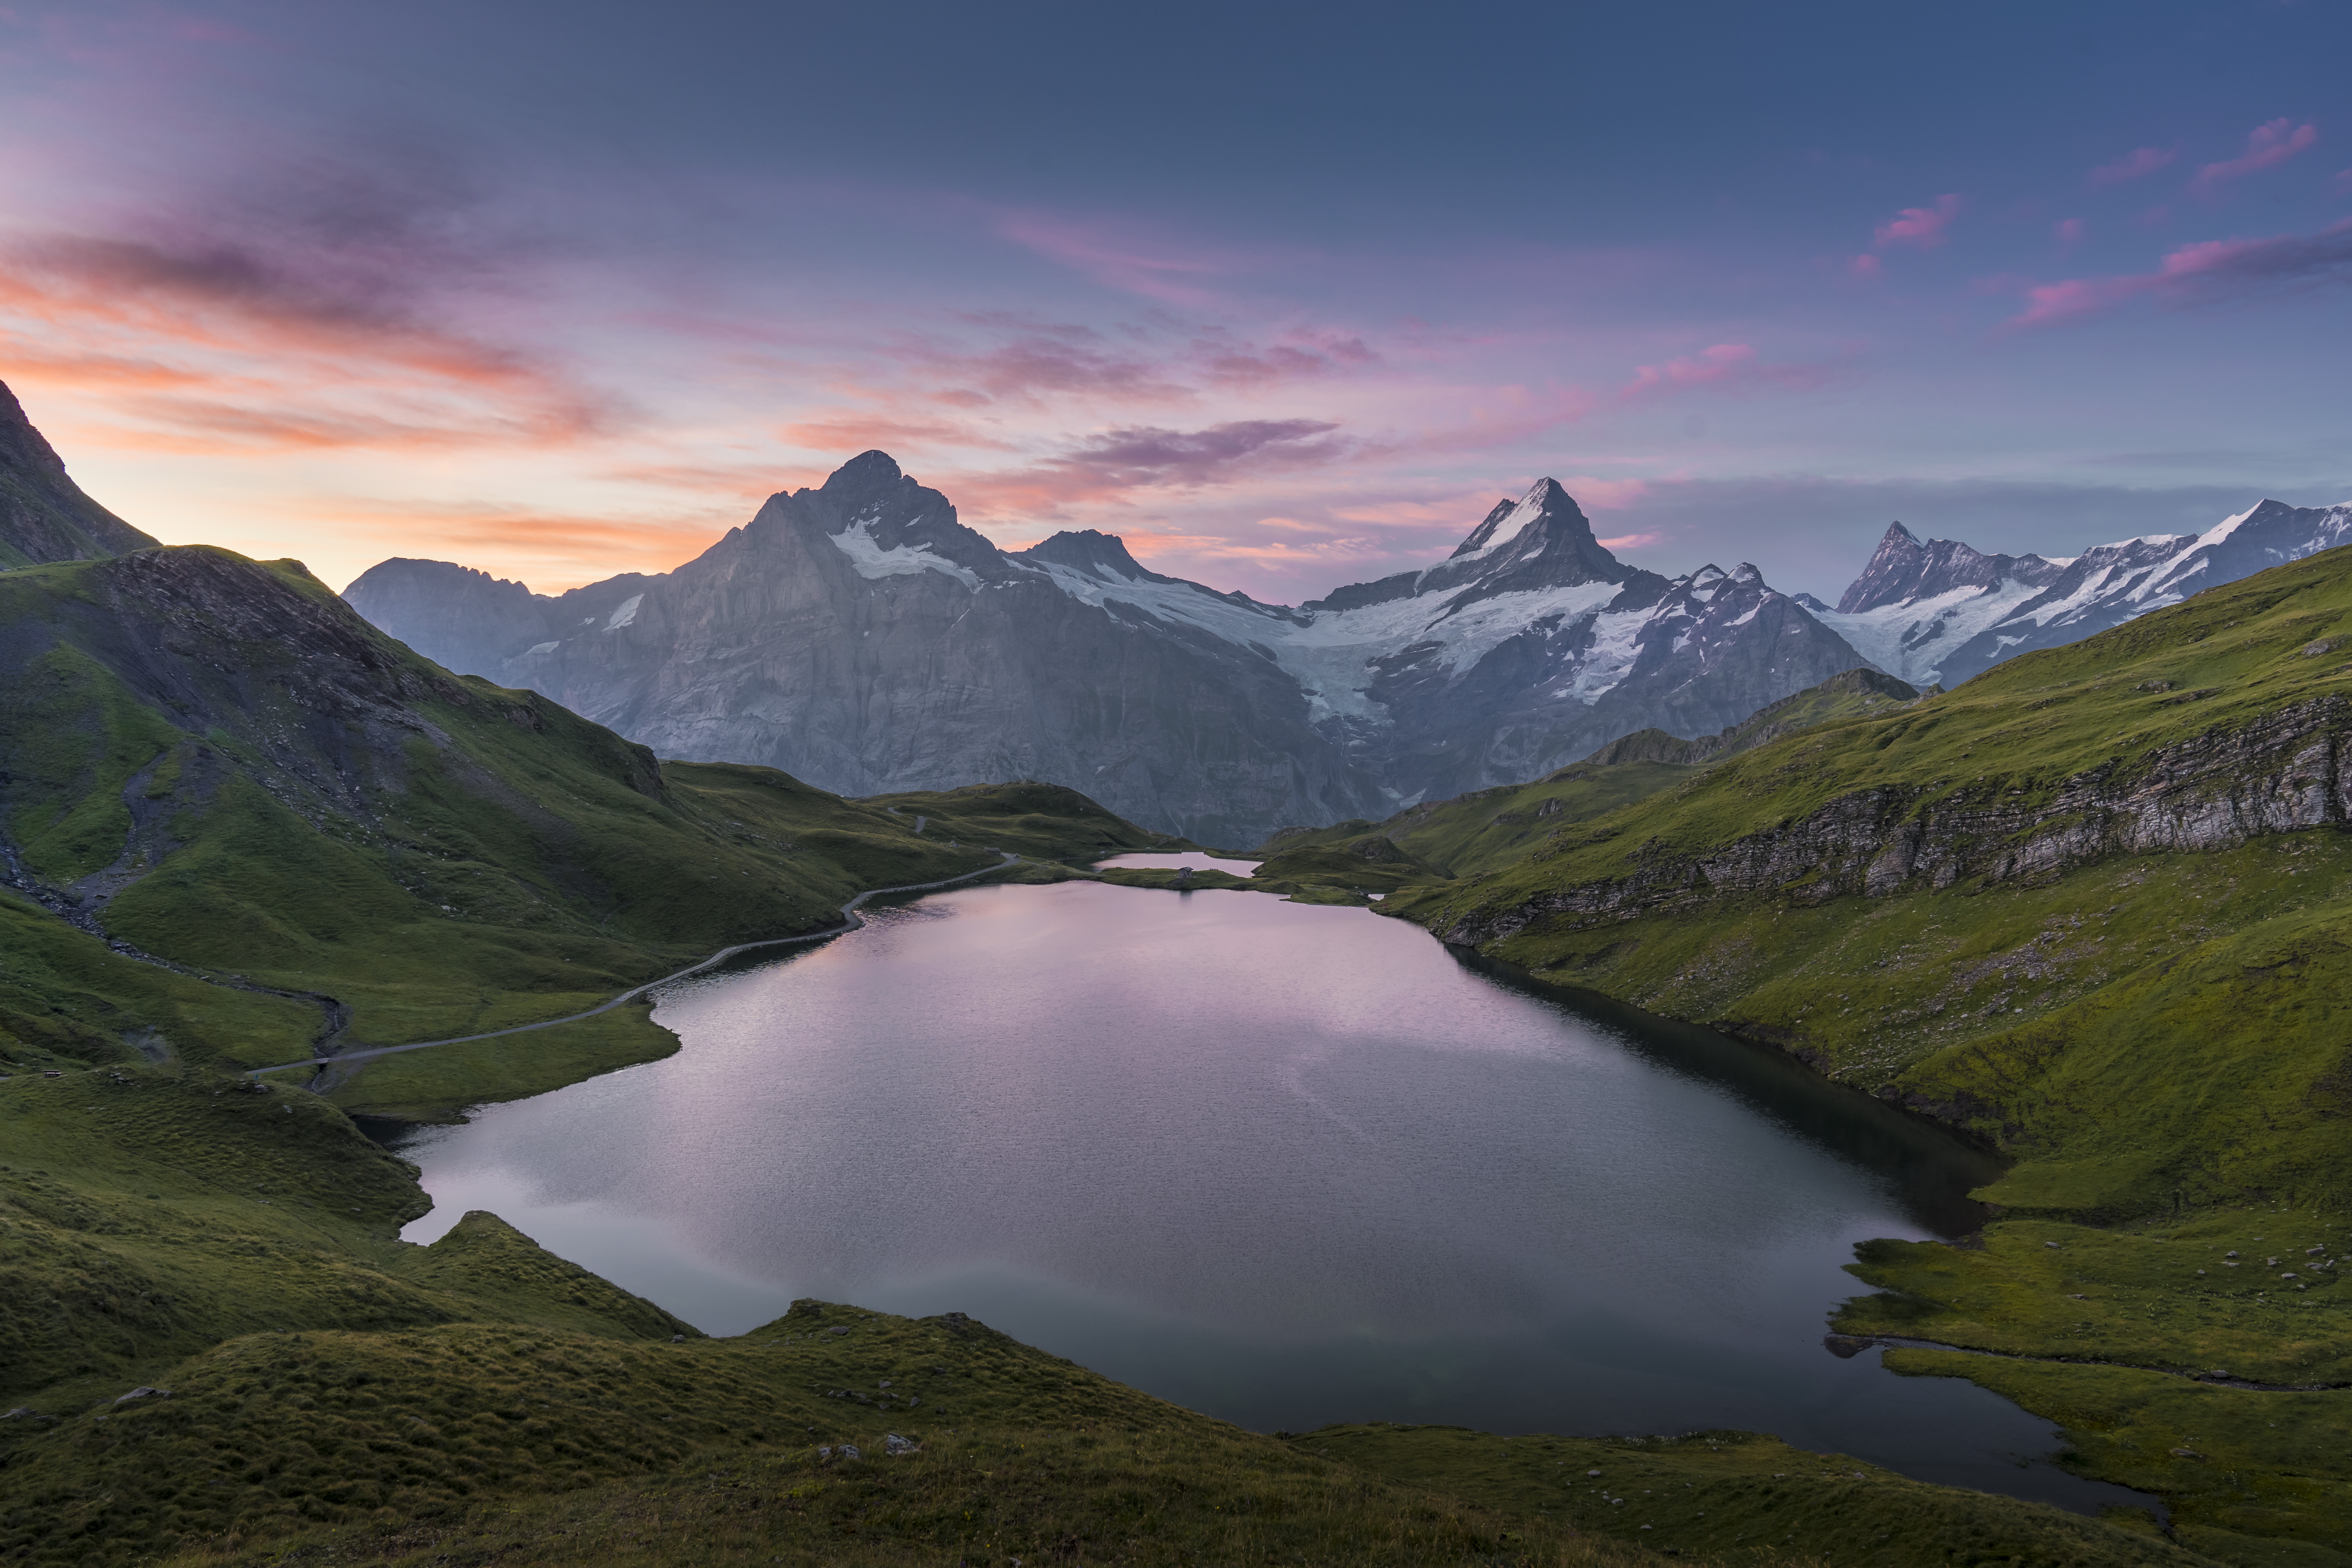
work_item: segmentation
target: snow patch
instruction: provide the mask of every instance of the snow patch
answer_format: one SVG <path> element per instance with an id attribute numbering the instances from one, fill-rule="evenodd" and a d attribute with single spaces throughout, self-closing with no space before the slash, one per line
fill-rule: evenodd
<path id="1" fill-rule="evenodd" d="M 1866 659 L 1884 671 L 1916 686 L 1937 683 L 1943 658 L 2002 621 L 2042 590 L 2011 578 L 1988 589 L 1964 585 L 1924 600 L 1899 602 L 1856 613 L 1814 612 L 1814 618 L 1841 636 Z"/>
<path id="2" fill-rule="evenodd" d="M 1539 480 L 1501 521 L 1485 544 L 1452 560 L 1451 564 L 1481 559 L 1501 550 L 1517 538 L 1528 526 L 1543 515 L 1542 499 L 1548 486 Z"/>
<path id="3" fill-rule="evenodd" d="M 616 607 L 603 630 L 610 632 L 632 625 L 645 595 L 639 594 L 630 597 Z"/>
<path id="4" fill-rule="evenodd" d="M 862 516 L 842 533 L 829 536 L 860 576 L 872 580 L 933 571 L 953 578 L 976 592 L 982 584 L 974 573 L 923 546 L 903 544 L 885 551 L 872 536 L 873 518 Z"/>

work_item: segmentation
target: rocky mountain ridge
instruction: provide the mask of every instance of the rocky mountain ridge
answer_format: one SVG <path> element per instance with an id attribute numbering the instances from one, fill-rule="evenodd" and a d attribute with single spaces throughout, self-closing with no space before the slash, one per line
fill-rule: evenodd
<path id="1" fill-rule="evenodd" d="M 29 421 L 13 393 L 0 383 L 0 569 L 65 561 L 100 559 L 152 546 L 158 542 L 109 511 L 83 492 L 68 475 L 61 458 Z"/>
<path id="2" fill-rule="evenodd" d="M 536 689 L 672 757 L 767 762 L 826 786 L 865 795 L 1009 774 L 1071 781 L 1127 817 L 1210 842 L 1249 843 L 1283 824 L 1381 816 L 1418 799 L 1538 774 L 1645 726 L 1707 733 L 1863 661 L 1748 563 L 1670 578 L 1618 563 L 1555 480 L 1497 504 L 1444 562 L 1286 607 L 1145 570 L 1117 538 L 1084 530 L 1009 553 L 960 522 L 948 498 L 905 475 L 886 453 L 866 452 L 814 489 L 772 498 L 755 518 L 675 572 L 540 597 L 452 563 L 387 561 L 352 583 L 346 596 L 377 626 L 452 667 Z"/>
<path id="3" fill-rule="evenodd" d="M 2295 508 L 2266 500 L 2200 533 L 2151 535 L 2099 545 L 2073 557 L 1986 555 L 1958 541 L 1919 540 L 1899 522 L 1890 524 L 1870 563 L 1832 609 L 1811 600 L 1806 607 L 1882 669 L 1910 683 L 1953 686 L 2015 656 L 2074 641 L 2208 589 L 2352 541 L 2352 502 L 2321 508 Z"/>

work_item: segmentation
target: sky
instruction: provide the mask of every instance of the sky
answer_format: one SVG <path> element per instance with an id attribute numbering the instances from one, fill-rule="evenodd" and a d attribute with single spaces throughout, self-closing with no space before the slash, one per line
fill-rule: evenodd
<path id="1" fill-rule="evenodd" d="M 1556 476 L 1623 560 L 1668 573 L 1752 560 L 1776 586 L 1836 597 L 1890 521 L 1991 550 L 2063 554 L 2109 539 L 2202 528 L 2267 496 L 2306 506 L 2352 500 L 2352 111 L 2341 107 L 2352 7 L 2332 3 L 1820 4 L 1230 5 L 708 2 L 0 0 L 0 373 L 89 491 L 156 537 L 299 559 L 337 587 L 387 555 L 457 560 L 548 591 L 688 561 L 761 502 L 878 447 L 1008 548 L 1072 527 L 1118 532 L 1154 569 L 1285 603 L 1443 558 L 1500 497 Z"/>

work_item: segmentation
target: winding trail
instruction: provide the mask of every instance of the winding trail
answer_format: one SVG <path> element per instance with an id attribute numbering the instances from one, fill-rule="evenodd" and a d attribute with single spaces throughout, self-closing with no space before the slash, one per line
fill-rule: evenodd
<path id="1" fill-rule="evenodd" d="M 864 922 L 854 911 L 876 896 L 929 890 L 960 884 L 1019 863 L 1020 855 L 999 850 L 1002 861 L 951 878 L 925 883 L 871 889 L 860 892 L 841 906 L 846 921 L 835 926 L 799 935 L 758 941 L 728 947 L 687 968 L 623 992 L 596 1007 L 572 1015 L 478 1034 L 318 1056 L 247 1070 L 247 1077 L 306 1067 L 331 1068 L 386 1056 L 443 1046 L 480 1041 L 548 1028 L 599 1016 L 657 988 L 698 973 L 739 954 L 761 948 L 815 942 L 861 928 Z"/>

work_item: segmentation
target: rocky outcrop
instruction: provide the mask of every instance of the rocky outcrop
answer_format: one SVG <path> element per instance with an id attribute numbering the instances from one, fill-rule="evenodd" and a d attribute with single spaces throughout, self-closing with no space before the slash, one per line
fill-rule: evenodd
<path id="1" fill-rule="evenodd" d="M 2254 837 L 2352 822 L 2352 701 L 2332 695 L 2294 705 L 2241 727 L 2212 730 L 2126 763 L 2117 761 L 2053 784 L 2030 805 L 2013 798 L 2026 792 L 2006 780 L 1992 792 L 1964 789 L 1930 797 L 1933 786 L 1887 786 L 1843 795 L 1795 821 L 1743 837 L 1696 857 L 1677 856 L 1656 843 L 1632 849 L 1625 876 L 1555 889 L 1507 909 L 1476 911 L 1441 934 L 1448 942 L 1475 946 L 1503 939 L 1538 921 L 1566 916 L 1572 927 L 1605 924 L 1730 894 L 1777 894 L 1812 903 L 1841 896 L 1883 897 L 1915 888 L 1948 889 L 1968 879 L 1990 884 L 2042 879 L 2107 855 L 2222 848 Z"/>
<path id="2" fill-rule="evenodd" d="M 0 568 L 68 561 L 101 559 L 154 546 L 157 541 L 112 514 L 85 494 L 68 476 L 63 461 L 28 420 L 12 391 L 0 384 Z"/>

